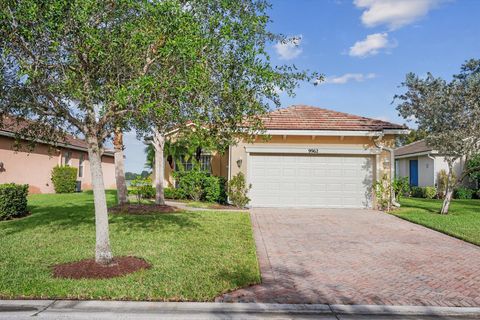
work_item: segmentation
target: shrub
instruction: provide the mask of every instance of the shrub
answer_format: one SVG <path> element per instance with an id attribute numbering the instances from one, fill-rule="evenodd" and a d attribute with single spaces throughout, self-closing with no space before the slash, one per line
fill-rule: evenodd
<path id="1" fill-rule="evenodd" d="M 408 196 L 409 194 L 410 189 L 409 184 L 408 177 L 402 177 L 404 178 L 394 179 L 393 183 L 393 187 L 395 194 L 396 200 L 398 201 L 404 196 Z"/>
<path id="2" fill-rule="evenodd" d="M 58 193 L 72 193 L 76 191 L 77 169 L 69 166 L 57 166 L 52 169 L 51 179 L 53 183 L 55 192 Z"/>
<path id="3" fill-rule="evenodd" d="M 204 182 L 210 174 L 197 166 L 190 171 L 180 171 L 175 173 L 175 177 L 178 182 L 178 188 L 192 200 L 199 201 L 203 198 L 204 194 Z"/>
<path id="4" fill-rule="evenodd" d="M 164 194 L 166 199 L 186 199 L 187 197 L 185 193 L 184 193 L 182 189 L 174 188 L 164 188 Z"/>
<path id="5" fill-rule="evenodd" d="M 412 186 L 414 187 L 411 187 L 411 196 L 417 198 L 425 198 L 425 189 L 421 187 L 416 186 Z"/>
<path id="6" fill-rule="evenodd" d="M 156 193 L 155 187 L 152 186 L 152 182 L 151 179 L 147 178 L 136 178 L 138 179 L 134 179 L 131 183 L 131 188 L 130 193 L 136 196 L 137 197 L 137 201 L 140 203 L 142 199 L 151 199 L 155 197 Z"/>
<path id="7" fill-rule="evenodd" d="M 227 193 L 229 198 L 233 205 L 239 208 L 244 208 L 250 201 L 247 195 L 249 190 L 251 189 L 251 185 L 247 186 L 245 176 L 241 172 L 236 175 L 228 182 L 227 189 Z"/>
<path id="8" fill-rule="evenodd" d="M 437 194 L 437 190 L 436 188 L 431 186 L 428 186 L 424 188 L 424 197 L 428 199 L 433 199 L 435 198 Z"/>
<path id="9" fill-rule="evenodd" d="M 211 176 L 207 176 L 204 180 L 203 186 L 204 192 L 204 199 L 209 202 L 226 203 L 227 199 L 225 187 L 226 182 L 225 178 L 221 177 Z"/>
<path id="10" fill-rule="evenodd" d="M 27 212 L 27 207 L 28 185 L 19 185 L 11 183 L 9 184 L 4 184 L 0 185 L 0 220 L 6 220 L 14 218 L 24 216 Z"/>
<path id="11" fill-rule="evenodd" d="M 480 189 L 476 191 L 475 195 L 477 199 L 480 199 Z"/>
<path id="12" fill-rule="evenodd" d="M 460 187 L 454 190 L 454 195 L 453 195 L 455 199 L 472 199 L 473 195 L 475 191 L 472 189 L 467 188 L 463 187 Z"/>

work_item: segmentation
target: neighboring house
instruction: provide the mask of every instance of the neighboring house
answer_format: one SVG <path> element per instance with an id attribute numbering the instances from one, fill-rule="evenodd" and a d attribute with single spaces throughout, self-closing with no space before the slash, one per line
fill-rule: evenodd
<path id="1" fill-rule="evenodd" d="M 421 187 L 432 186 L 437 186 L 438 176 L 441 170 L 448 172 L 448 165 L 444 158 L 439 152 L 428 146 L 425 140 L 421 140 L 395 149 L 395 168 L 396 176 L 400 178 L 407 177 L 411 186 L 417 186 Z M 460 177 L 464 169 L 464 158 L 456 161 L 453 168 L 456 176 Z"/>
<path id="2" fill-rule="evenodd" d="M 389 178 L 393 168 L 393 149 L 381 149 L 380 145 L 390 148 L 394 147 L 395 136 L 408 133 L 405 127 L 387 122 L 310 106 L 297 105 L 274 111 L 263 118 L 265 133 L 271 139 L 258 135 L 253 143 L 241 141 L 231 146 L 226 154 L 202 154 L 202 166 L 214 174 L 229 179 L 240 172 L 245 174 L 248 184 L 253 185 L 248 195 L 251 199 L 250 206 L 255 207 L 322 207 L 345 208 L 370 208 L 374 205 L 373 187 L 374 181 L 386 174 Z M 166 185 L 171 186 L 175 185 L 172 173 L 176 166 L 166 162 L 165 169 Z"/>
<path id="3" fill-rule="evenodd" d="M 91 180 L 86 141 L 68 135 L 64 142 L 59 143 L 55 146 L 47 144 L 41 143 L 36 144 L 33 150 L 26 150 L 24 147 L 17 151 L 14 149 L 15 139 L 15 134 L 20 130 L 17 122 L 6 118 L 1 128 L 0 126 L 0 184 L 5 183 L 29 184 L 29 193 L 55 193 L 51 179 L 51 172 L 53 168 L 58 165 L 68 165 L 78 169 L 77 188 L 78 191 L 91 189 Z M 116 188 L 114 161 L 113 152 L 107 150 L 102 158 L 104 180 L 106 188 Z"/>

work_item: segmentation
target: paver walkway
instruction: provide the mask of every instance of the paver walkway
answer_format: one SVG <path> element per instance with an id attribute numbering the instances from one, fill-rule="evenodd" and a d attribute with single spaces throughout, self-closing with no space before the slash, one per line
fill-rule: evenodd
<path id="1" fill-rule="evenodd" d="M 221 296 L 216 301 L 348 304 L 419 305 L 444 306 L 480 306 L 480 247 L 462 241 L 383 213 L 370 210 L 324 209 L 255 209 L 251 211 L 263 281 L 262 284 Z"/>

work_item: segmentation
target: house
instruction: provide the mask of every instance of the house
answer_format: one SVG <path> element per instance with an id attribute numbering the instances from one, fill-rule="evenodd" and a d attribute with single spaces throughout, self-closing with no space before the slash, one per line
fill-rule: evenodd
<path id="1" fill-rule="evenodd" d="M 437 187 L 439 171 L 444 170 L 448 173 L 448 165 L 444 157 L 436 150 L 428 146 L 425 140 L 421 140 L 395 149 L 395 168 L 396 176 L 400 178 L 408 177 L 410 185 L 422 187 L 433 186 Z M 463 158 L 456 161 L 453 168 L 454 172 L 457 177 L 460 177 L 464 169 L 465 159 Z"/>
<path id="2" fill-rule="evenodd" d="M 372 189 L 374 181 L 385 175 L 389 177 L 393 176 L 393 150 L 395 137 L 400 134 L 407 134 L 408 130 L 403 126 L 387 122 L 306 105 L 295 105 L 287 108 L 276 110 L 268 114 L 262 119 L 265 131 L 258 135 L 253 142 L 239 141 L 224 154 L 202 154 L 202 165 L 216 175 L 230 179 L 241 171 L 245 175 L 248 183 L 252 185 L 249 195 L 251 207 L 321 207 L 344 208 L 371 208 L 375 201 Z M 175 168 L 166 163 L 165 170 L 166 186 L 174 186 L 174 179 L 172 173 Z"/>
<path id="3" fill-rule="evenodd" d="M 6 183 L 29 184 L 29 193 L 55 193 L 51 179 L 51 172 L 53 168 L 58 165 L 67 165 L 78 168 L 77 190 L 86 190 L 91 189 L 91 180 L 86 142 L 71 135 L 67 135 L 64 141 L 55 146 L 45 143 L 40 143 L 36 144 L 33 150 L 27 150 L 23 148 L 17 151 L 14 147 L 15 143 L 15 134 L 20 130 L 21 124 L 10 118 L 6 118 L 3 123 L 3 127 L 0 127 L 0 184 Z M 108 151 L 103 154 L 102 160 L 104 179 L 106 188 L 116 188 L 115 176 L 114 155 L 112 151 Z"/>

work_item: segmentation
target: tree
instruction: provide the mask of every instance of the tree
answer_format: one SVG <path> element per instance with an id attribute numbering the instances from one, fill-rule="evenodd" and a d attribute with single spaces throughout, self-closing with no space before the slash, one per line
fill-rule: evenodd
<path id="1" fill-rule="evenodd" d="M 472 155 L 470 159 L 466 163 L 466 167 L 468 171 L 470 179 L 472 179 L 476 183 L 478 188 L 480 188 L 480 153 L 475 153 L 477 154 Z"/>
<path id="2" fill-rule="evenodd" d="M 441 211 L 442 214 L 447 214 L 455 185 L 466 177 L 473 168 L 467 168 L 456 182 L 452 182 L 454 162 L 466 156 L 466 163 L 473 154 L 478 152 L 480 143 L 480 60 L 471 59 L 462 65 L 460 73 L 453 76 L 452 80 L 448 82 L 429 73 L 425 78 L 421 78 L 412 73 L 408 74 L 403 84 L 407 91 L 394 97 L 402 102 L 396 107 L 400 115 L 407 119 L 412 119 L 418 124 L 418 128 L 426 133 L 426 143 L 444 156 L 448 166 L 448 176 L 445 196 Z"/>
<path id="3" fill-rule="evenodd" d="M 416 129 L 418 130 L 412 129 L 411 129 L 408 135 L 401 135 L 397 137 L 396 142 L 396 146 L 398 147 L 410 144 L 414 142 L 422 140 L 426 138 L 426 133 L 422 130 Z"/>
<path id="4" fill-rule="evenodd" d="M 183 12 L 191 16 L 190 24 L 198 27 L 189 29 L 200 33 L 191 35 L 188 49 L 182 51 L 186 54 L 169 57 L 161 56 L 152 63 L 149 73 L 156 81 L 152 86 L 162 86 L 162 95 L 154 96 L 147 92 L 132 90 L 139 94 L 133 99 L 144 105 L 144 112 L 137 124 L 137 130 L 150 138 L 155 151 L 154 167 L 155 181 L 157 192 L 156 203 L 163 204 L 163 172 L 165 147 L 168 143 L 168 132 L 176 130 L 176 140 L 179 135 L 187 135 L 201 137 L 202 142 L 211 144 L 221 149 L 237 141 L 240 136 L 248 137 L 262 129 L 258 116 L 267 112 L 271 106 L 280 104 L 279 95 L 280 90 L 292 96 L 299 82 L 316 78 L 315 85 L 322 79 L 318 74 L 300 71 L 294 66 L 272 66 L 267 51 L 268 43 L 296 41 L 270 32 L 266 28 L 270 20 L 266 12 L 269 7 L 268 2 L 260 0 L 232 1 L 192 1 L 183 7 Z M 248 128 L 245 127 L 245 121 L 249 122 Z M 165 35 L 167 42 L 170 35 Z M 148 129 L 153 128 L 153 133 Z"/>
<path id="5" fill-rule="evenodd" d="M 118 204 L 122 205 L 128 203 L 127 194 L 127 190 L 125 170 L 124 152 L 123 133 L 121 127 L 116 127 L 114 135 L 114 152 L 115 172 L 117 191 Z"/>
<path id="6" fill-rule="evenodd" d="M 155 69 L 169 68 L 163 74 L 176 74 L 172 67 L 183 70 L 182 60 L 192 54 L 194 62 L 201 53 L 198 46 L 189 46 L 201 35 L 186 7 L 177 1 L 120 0 L 116 1 L 103 1 L 93 0 L 71 1 L 54 0 L 39 2 L 35 0 L 15 1 L 0 2 L 0 37 L 1 71 L 0 114 L 14 116 L 23 120 L 35 120 L 21 133 L 39 141 L 58 141 L 64 133 L 80 134 L 87 140 L 95 205 L 96 243 L 95 258 L 98 263 L 107 264 L 112 261 L 109 237 L 107 208 L 101 161 L 105 141 L 111 137 L 115 129 L 128 130 L 132 119 L 140 119 L 142 115 L 156 116 L 156 114 L 143 112 L 140 108 L 149 108 L 149 102 L 163 101 L 157 97 L 165 95 L 170 103 L 181 101 L 175 98 L 179 91 L 189 88 L 184 86 L 169 87 L 165 77 L 158 79 L 159 72 L 150 73 L 150 69 L 156 61 Z M 178 76 L 171 76 L 180 82 L 181 77 L 195 74 L 195 69 L 187 68 L 188 72 L 178 72 Z M 169 106 L 164 104 L 162 110 L 169 111 Z M 145 98 L 141 102 L 131 98 Z M 172 62 L 181 62 L 177 66 Z"/>

